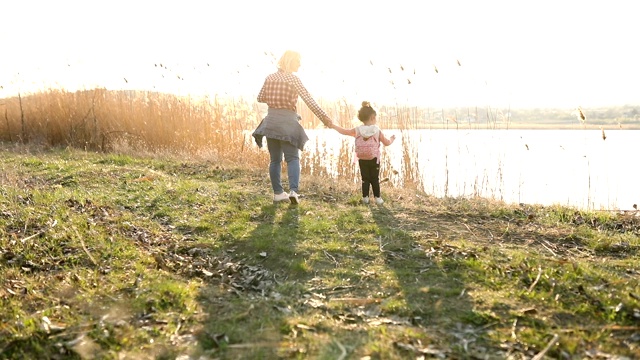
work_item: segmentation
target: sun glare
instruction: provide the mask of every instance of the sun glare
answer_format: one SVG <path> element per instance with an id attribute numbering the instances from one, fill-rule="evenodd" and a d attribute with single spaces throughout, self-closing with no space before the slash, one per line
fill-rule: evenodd
<path id="1" fill-rule="evenodd" d="M 633 19 L 623 2 L 609 2 L 606 8 L 580 3 L 580 17 L 585 26 L 577 25 L 575 4 L 544 1 L 533 6 L 504 1 L 425 4 L 420 12 L 410 0 L 387 3 L 358 1 L 340 2 L 332 1 L 306 6 L 294 1 L 266 2 L 234 2 L 217 5 L 201 2 L 187 2 L 177 7 L 143 1 L 127 4 L 127 12 L 118 6 L 126 3 L 69 1 L 60 3 L 37 2 L 39 12 L 29 12 L 32 2 L 10 2 L 8 12 L 14 14 L 32 14 L 27 23 L 22 15 L 8 17 L 0 26 L 0 40 L 10 56 L 0 56 L 0 97 L 61 87 L 70 90 L 97 87 L 200 94 L 204 93 L 237 96 L 255 96 L 265 75 L 274 70 L 278 56 L 286 49 L 298 50 L 303 57 L 299 75 L 315 96 L 330 99 L 347 99 L 356 103 L 365 99 L 377 102 L 420 104 L 436 107 L 457 106 L 521 106 L 528 107 L 621 104 L 639 101 L 631 91 L 640 79 L 634 68 L 640 58 L 632 49 Z M 99 13 L 103 16 L 73 16 L 65 9 L 68 5 L 87 15 Z"/>

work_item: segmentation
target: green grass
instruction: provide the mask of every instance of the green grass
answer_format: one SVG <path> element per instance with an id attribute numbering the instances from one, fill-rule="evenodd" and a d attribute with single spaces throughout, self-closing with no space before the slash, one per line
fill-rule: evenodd
<path id="1" fill-rule="evenodd" d="M 272 204 L 266 168 L 258 170 L 209 165 L 203 162 L 62 150 L 41 151 L 16 148 L 0 151 L 0 359 L 44 358 L 173 359 L 180 355 L 225 359 L 311 358 L 316 359 L 402 359 L 419 357 L 504 359 L 534 357 L 558 334 L 545 356 L 552 358 L 580 359 L 596 356 L 640 357 L 640 270 L 638 266 L 640 221 L 635 214 L 583 212 L 561 207 L 513 206 L 482 199 L 438 199 L 406 189 L 385 188 L 385 206 L 364 206 L 358 202 L 356 186 L 303 176 L 303 201 L 299 207 Z"/>

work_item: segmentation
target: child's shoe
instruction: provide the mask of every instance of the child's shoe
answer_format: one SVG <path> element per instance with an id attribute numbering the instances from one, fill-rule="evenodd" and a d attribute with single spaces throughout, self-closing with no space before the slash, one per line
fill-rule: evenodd
<path id="1" fill-rule="evenodd" d="M 377 205 L 382 205 L 384 202 L 384 200 L 380 197 L 375 197 L 375 201 Z"/>
<path id="2" fill-rule="evenodd" d="M 280 194 L 274 194 L 274 196 L 273 200 L 274 204 L 280 202 L 289 200 L 289 194 L 288 194 L 285 192 L 284 192 Z"/>
<path id="3" fill-rule="evenodd" d="M 368 196 L 367 197 L 363 197 L 362 200 L 363 203 L 365 204 L 369 204 L 370 202 L 370 200 Z"/>

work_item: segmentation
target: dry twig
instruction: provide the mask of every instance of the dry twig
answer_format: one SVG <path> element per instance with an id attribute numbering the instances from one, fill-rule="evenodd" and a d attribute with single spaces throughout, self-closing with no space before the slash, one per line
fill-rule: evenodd
<path id="1" fill-rule="evenodd" d="M 347 356 L 347 352 L 345 347 L 336 339 L 334 339 L 334 341 L 340 349 L 341 350 L 341 354 L 338 358 L 338 360 L 343 360 Z"/>
<path id="2" fill-rule="evenodd" d="M 77 229 L 74 228 L 74 230 L 79 240 L 84 251 L 88 256 L 92 263 L 97 267 L 98 267 L 98 264 L 91 254 L 88 250 L 82 238 L 77 230 Z"/>
<path id="3" fill-rule="evenodd" d="M 22 239 L 21 238 L 21 242 L 24 243 L 29 240 L 36 237 L 41 235 L 45 233 L 45 231 L 43 230 Z"/>
<path id="4" fill-rule="evenodd" d="M 538 268 L 539 271 L 537 276 L 534 282 L 532 283 L 527 292 L 530 293 L 533 289 L 540 279 L 542 272 L 542 270 L 540 266 Z"/>
<path id="5" fill-rule="evenodd" d="M 57 220 L 54 220 L 52 224 L 51 222 L 51 225 L 45 229 L 40 231 L 25 238 L 21 239 L 21 242 L 24 243 L 31 239 L 39 236 L 43 234 L 47 231 L 56 226 L 57 224 Z M 26 230 L 26 222 L 25 224 L 25 232 Z"/>
<path id="6" fill-rule="evenodd" d="M 468 230 L 473 236 L 477 241 L 478 237 L 476 235 L 466 223 L 462 223 Z"/>
<path id="7" fill-rule="evenodd" d="M 550 245 L 546 240 L 539 240 L 540 244 L 544 247 L 555 257 L 557 257 L 557 255 L 551 248 L 546 245 L 545 246 L 545 242 Z"/>
<path id="8" fill-rule="evenodd" d="M 554 334 L 554 336 L 544 349 L 533 357 L 532 360 L 539 360 L 543 359 L 544 356 L 557 341 L 558 341 L 559 337 L 557 334 Z"/>
<path id="9" fill-rule="evenodd" d="M 335 257 L 330 254 L 325 250 L 323 250 L 324 254 L 334 262 L 336 267 L 339 266 L 339 262 L 335 259 Z"/>

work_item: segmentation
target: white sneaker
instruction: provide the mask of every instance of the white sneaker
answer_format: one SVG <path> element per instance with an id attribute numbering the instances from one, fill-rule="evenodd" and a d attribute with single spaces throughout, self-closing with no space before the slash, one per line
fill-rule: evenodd
<path id="1" fill-rule="evenodd" d="M 298 195 L 295 191 L 291 191 L 289 194 L 289 199 L 291 203 L 291 204 L 296 205 L 299 203 L 299 193 Z"/>
<path id="2" fill-rule="evenodd" d="M 375 197 L 375 201 L 377 205 L 380 205 L 384 203 L 384 200 L 380 197 Z"/>
<path id="3" fill-rule="evenodd" d="M 285 192 L 284 192 L 280 194 L 274 194 L 273 202 L 276 203 L 289 200 L 289 194 L 288 194 Z"/>
<path id="4" fill-rule="evenodd" d="M 368 196 L 367 197 L 363 197 L 362 200 L 363 203 L 365 204 L 369 204 L 370 202 L 370 200 Z"/>

